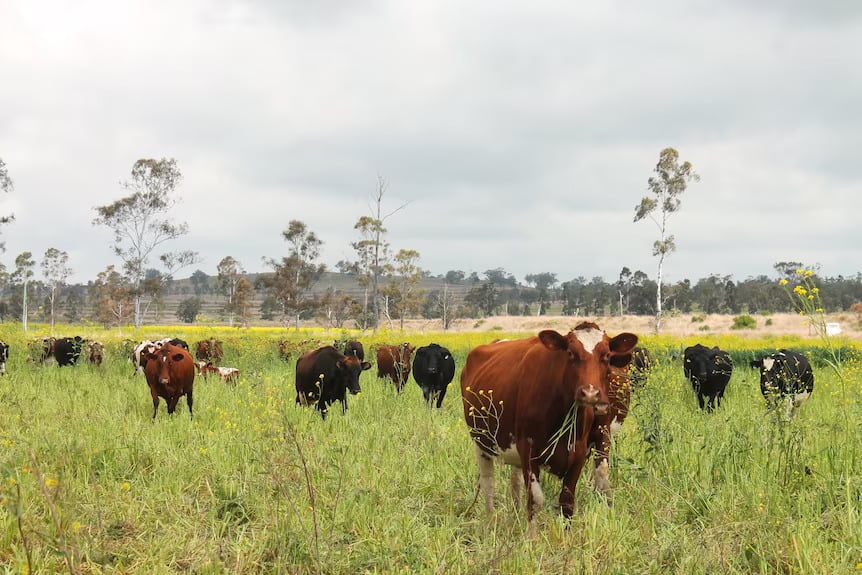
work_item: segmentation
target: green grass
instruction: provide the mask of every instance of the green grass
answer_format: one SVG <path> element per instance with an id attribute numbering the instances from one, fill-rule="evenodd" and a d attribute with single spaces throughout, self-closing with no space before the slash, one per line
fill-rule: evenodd
<path id="1" fill-rule="evenodd" d="M 101 370 L 83 364 L 71 369 L 28 364 L 24 339 L 7 325 L 0 335 L 14 346 L 7 374 L 0 382 L 0 569 L 17 574 L 26 569 L 29 548 L 34 573 L 68 572 L 67 557 L 84 573 L 316 573 L 571 573 L 852 573 L 862 561 L 862 382 L 857 362 L 845 365 L 849 383 L 845 390 L 827 368 L 816 367 L 816 392 L 789 424 L 767 414 L 754 371 L 737 365 L 722 408 L 712 415 L 702 414 L 678 361 L 663 353 L 646 389 L 636 396 L 632 411 L 616 441 L 612 465 L 613 507 L 592 491 L 583 477 L 577 492 L 578 509 L 569 527 L 558 515 L 559 480 L 546 474 L 541 478 L 549 505 L 537 515 L 538 535 L 525 538 L 525 513 L 515 511 L 508 492 L 508 469 L 497 467 L 497 513 L 487 518 L 481 499 L 475 502 L 477 472 L 455 379 L 441 410 L 427 410 L 412 378 L 402 395 L 376 378 L 374 368 L 362 376 L 363 394 L 352 398 L 345 417 L 336 408 L 324 422 L 315 411 L 294 406 L 294 362 L 280 362 L 274 342 L 284 333 L 224 330 L 226 364 L 243 369 L 240 383 L 230 388 L 216 380 L 196 380 L 194 422 L 182 400 L 173 419 L 167 416 L 163 401 L 155 422 L 147 386 L 120 354 L 117 341 L 108 339 L 109 359 Z M 471 346 L 508 335 L 492 332 L 484 334 L 384 334 L 367 340 L 424 344 L 433 340 L 450 347 L 460 369 Z M 178 328 L 175 333 L 192 341 L 206 336 Z M 745 350 L 774 344 L 744 340 Z M 663 336 L 660 344 L 672 349 L 680 344 Z M 838 403 L 848 400 L 846 422 Z"/>

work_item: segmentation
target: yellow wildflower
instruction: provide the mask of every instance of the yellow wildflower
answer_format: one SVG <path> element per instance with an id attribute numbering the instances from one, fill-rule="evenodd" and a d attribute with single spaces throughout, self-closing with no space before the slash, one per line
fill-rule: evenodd
<path id="1" fill-rule="evenodd" d="M 781 279 L 779 282 L 779 284 L 783 286 L 783 285 L 787 285 L 789 283 L 787 279 Z"/>
<path id="2" fill-rule="evenodd" d="M 80 531 L 81 527 L 81 523 L 78 521 L 74 521 L 71 526 L 72 531 L 73 533 L 77 533 Z"/>
<path id="3" fill-rule="evenodd" d="M 128 491 L 131 489 L 131 485 L 130 482 L 126 481 L 124 481 L 120 486 L 123 491 Z"/>
<path id="4" fill-rule="evenodd" d="M 56 479 L 50 478 L 46 478 L 44 481 L 45 486 L 50 488 L 51 487 L 55 487 L 58 483 Z"/>
<path id="5" fill-rule="evenodd" d="M 7 483 L 9 487 L 11 487 L 15 486 L 17 482 L 16 482 L 15 478 L 14 478 L 10 476 L 10 477 L 7 478 Z"/>

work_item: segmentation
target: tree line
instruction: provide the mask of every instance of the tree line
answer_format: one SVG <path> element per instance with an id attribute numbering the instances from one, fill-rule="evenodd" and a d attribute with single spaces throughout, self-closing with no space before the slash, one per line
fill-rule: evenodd
<path id="1" fill-rule="evenodd" d="M 129 179 L 120 183 L 127 195 L 110 204 L 94 207 L 93 226 L 108 228 L 113 234 L 113 250 L 120 264 L 110 264 L 85 286 L 66 284 L 72 273 L 67 252 L 53 247 L 46 251 L 38 265 L 30 251 L 17 255 L 13 271 L 0 264 L 0 318 L 20 318 L 25 331 L 30 318 L 54 324 L 56 318 L 66 322 L 91 321 L 109 326 L 141 325 L 152 309 L 164 310 L 166 297 L 184 295 L 173 311 L 180 321 L 196 322 L 205 303 L 217 302 L 215 319 L 233 325 L 247 325 L 257 320 L 276 321 L 299 328 L 300 322 L 313 319 L 333 327 L 353 326 L 367 331 L 384 323 L 403 328 L 405 318 L 439 319 L 444 330 L 456 319 L 509 315 L 541 315 L 604 316 L 621 314 L 654 315 L 658 331 L 663 309 L 681 313 L 728 314 L 784 312 L 795 309 L 779 279 L 794 281 L 801 262 L 777 262 L 773 274 L 738 280 L 728 275 L 666 283 L 661 281 L 663 261 L 676 247 L 667 227 L 668 217 L 680 209 L 680 197 L 689 181 L 698 181 L 689 162 L 680 164 L 675 149 L 664 149 L 647 187 L 656 198 L 645 197 L 635 209 L 635 222 L 651 217 L 661 231 L 653 252 L 659 258 L 658 283 L 642 271 L 623 267 L 616 281 L 578 277 L 561 282 L 553 271 L 528 274 L 520 281 L 501 267 L 468 274 L 456 269 L 437 276 L 419 266 L 420 253 L 412 249 L 392 249 L 385 223 L 408 204 L 389 209 L 384 203 L 388 182 L 379 175 L 371 199 L 371 213 L 359 216 L 354 227 L 353 258 L 337 262 L 333 273 L 319 260 L 323 240 L 301 220 L 291 220 L 282 234 L 287 254 L 279 258 L 264 257 L 268 273 L 248 274 L 240 261 L 228 254 L 222 258 L 213 277 L 198 269 L 185 280 L 175 280 L 177 273 L 200 262 L 197 252 L 169 250 L 157 256 L 159 247 L 188 233 L 188 225 L 169 218 L 182 176 L 175 159 L 139 159 L 133 166 Z M 853 277 L 817 278 L 830 311 L 846 310 L 862 301 L 862 273 Z M 11 192 L 15 186 L 0 158 L 0 192 Z M 0 225 L 14 221 L 14 214 L 0 218 Z M 321 282 L 324 277 L 343 280 Z"/>

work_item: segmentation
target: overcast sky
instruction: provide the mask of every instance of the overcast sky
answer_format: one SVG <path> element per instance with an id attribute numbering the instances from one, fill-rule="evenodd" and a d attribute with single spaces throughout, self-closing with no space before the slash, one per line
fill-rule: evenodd
<path id="1" fill-rule="evenodd" d="M 410 203 L 386 221 L 390 246 L 420 251 L 420 266 L 438 275 L 452 269 L 480 272 L 500 266 L 521 280 L 527 273 L 554 272 L 560 281 L 598 275 L 615 282 L 623 265 L 655 277 L 657 262 L 650 252 L 659 230 L 651 221 L 631 221 L 662 148 L 674 146 L 702 178 L 690 186 L 668 226 L 679 248 L 665 263 L 666 281 L 732 274 L 736 280 L 767 273 L 778 260 L 820 264 L 824 276 L 851 275 L 862 270 L 862 2 L 745 1 L 568 2 L 520 1 L 156 0 L 3 0 L 0 4 L 0 152 L 16 188 L 0 199 L 0 214 L 14 213 L 16 221 L 1 230 L 7 249 L 0 259 L 10 269 L 19 253 L 30 250 L 38 262 L 50 246 L 69 252 L 74 281 L 87 282 L 113 262 L 110 230 L 92 225 L 96 208 L 126 196 L 120 185 L 138 158 L 175 158 L 184 176 L 171 218 L 190 225 L 190 233 L 165 248 L 198 250 L 203 260 L 196 268 L 213 275 L 221 258 L 231 254 L 251 273 L 266 269 L 260 258 L 287 255 L 281 233 L 293 218 L 303 221 L 324 240 L 323 260 L 328 266 L 353 257 L 354 223 L 369 212 L 378 176 L 386 178 L 385 211 Z"/>

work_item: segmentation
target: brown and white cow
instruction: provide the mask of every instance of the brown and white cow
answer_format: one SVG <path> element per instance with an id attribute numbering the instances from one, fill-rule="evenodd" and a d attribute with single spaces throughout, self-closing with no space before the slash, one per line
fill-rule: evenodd
<path id="1" fill-rule="evenodd" d="M 166 344 L 153 351 L 145 351 L 146 359 L 145 374 L 153 402 L 153 418 L 156 417 L 160 397 L 166 400 L 168 414 L 173 414 L 180 397 L 185 395 L 190 414 L 193 419 L 193 386 L 195 375 L 195 366 L 191 355 L 184 348 L 170 344 Z"/>
<path id="2" fill-rule="evenodd" d="M 135 347 L 132 353 L 132 361 L 136 371 L 145 374 L 145 371 L 148 357 L 158 349 L 158 346 L 152 341 L 148 340 L 144 340 Z"/>
<path id="3" fill-rule="evenodd" d="M 409 378 L 412 362 L 412 354 L 414 349 L 410 344 L 405 342 L 399 345 L 384 345 L 377 349 L 377 365 L 378 369 L 377 374 L 380 379 L 388 378 L 395 384 L 398 391 L 401 391 Z"/>
<path id="4" fill-rule="evenodd" d="M 611 339 L 595 323 L 583 322 L 566 335 L 550 330 L 544 330 L 534 337 L 479 346 L 470 352 L 461 375 L 461 387 L 465 418 L 474 442 L 480 476 L 479 481 L 488 513 L 493 511 L 495 459 L 521 469 L 520 473 L 513 469 L 511 483 L 516 503 L 520 502 L 520 490 L 527 484 L 527 515 L 529 524 L 537 508 L 543 504 L 544 497 L 539 481 L 540 466 L 563 480 L 559 501 L 563 516 L 571 518 L 575 505 L 575 488 L 588 455 L 589 439 L 596 413 L 605 414 L 609 405 L 608 384 L 611 367 L 624 368 L 631 360 L 631 351 L 637 342 L 637 335 L 622 333 Z"/>
<path id="5" fill-rule="evenodd" d="M 240 375 L 240 371 L 238 368 L 215 366 L 211 362 L 196 361 L 197 373 L 200 376 L 206 377 L 211 374 L 218 375 L 221 380 L 225 383 L 236 383 Z"/>

